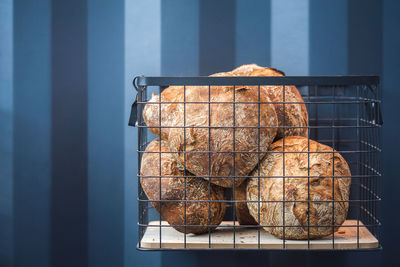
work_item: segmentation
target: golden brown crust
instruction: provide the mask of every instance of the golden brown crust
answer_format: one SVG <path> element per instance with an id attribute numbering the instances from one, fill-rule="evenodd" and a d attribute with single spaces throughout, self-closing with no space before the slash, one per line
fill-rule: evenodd
<path id="1" fill-rule="evenodd" d="M 275 108 L 278 118 L 279 126 L 293 126 L 293 128 L 286 128 L 285 132 L 285 136 L 302 136 L 307 137 L 308 133 L 307 128 L 297 128 L 308 126 L 308 113 L 302 97 L 295 86 L 285 86 L 285 90 L 283 95 L 283 86 L 260 86 L 265 91 L 272 102 L 278 102 L 282 103 L 285 102 L 285 105 L 276 103 Z M 251 72 L 248 76 L 284 76 L 283 72 L 270 68 L 260 68 Z M 283 128 L 279 128 L 275 140 L 283 138 Z"/>
<path id="2" fill-rule="evenodd" d="M 308 133 L 307 128 L 295 128 L 298 127 L 303 127 L 308 126 L 308 113 L 302 97 L 295 86 L 285 86 L 285 95 L 283 95 L 283 86 L 260 86 L 265 91 L 272 102 L 288 102 L 290 103 L 285 103 L 285 110 L 283 104 L 274 104 L 276 113 L 277 113 L 279 126 L 293 126 L 293 128 L 287 128 L 285 131 L 285 136 L 302 136 L 307 137 Z M 238 67 L 230 72 L 231 76 L 285 76 L 284 72 L 273 68 L 259 66 L 256 64 L 247 64 Z M 283 139 L 283 128 L 279 128 L 275 140 Z M 290 102 L 294 102 L 291 105 Z"/>
<path id="3" fill-rule="evenodd" d="M 146 123 L 148 127 L 157 127 L 155 128 L 149 128 L 150 131 L 157 135 L 161 136 L 162 139 L 167 139 L 169 132 L 170 128 L 167 128 L 177 124 L 177 120 L 175 112 L 176 108 L 178 108 L 178 104 L 169 102 L 183 102 L 183 93 L 182 95 L 183 88 L 180 86 L 171 86 L 162 92 L 160 102 L 160 95 L 153 94 L 151 98 L 146 105 L 143 111 L 143 118 Z M 160 127 L 161 126 L 161 134 L 159 133 Z M 161 117 L 161 125 L 159 121 Z M 161 113 L 160 110 L 160 105 L 161 107 Z"/>
<path id="4" fill-rule="evenodd" d="M 176 157 L 168 150 L 168 145 L 165 141 L 161 141 L 161 152 L 168 152 L 166 153 L 161 153 L 161 164 L 160 163 L 160 153 L 144 153 L 142 158 L 141 171 L 141 175 L 151 177 L 141 177 L 140 181 L 143 189 L 152 204 L 165 220 L 171 225 L 183 225 L 173 227 L 180 232 L 185 232 L 184 223 L 186 226 L 186 233 L 193 233 L 198 234 L 208 232 L 216 227 L 203 227 L 200 225 L 219 225 L 221 222 L 225 213 L 226 206 L 224 202 L 212 202 L 217 201 L 224 200 L 224 192 L 223 188 L 217 186 L 209 183 L 200 177 L 191 177 L 186 178 L 186 200 L 192 200 L 186 204 L 186 224 L 185 221 L 185 205 L 183 200 L 185 199 L 185 179 L 182 177 L 184 174 L 182 166 L 176 161 Z M 160 152 L 160 141 L 157 139 L 151 142 L 146 149 L 146 152 Z M 161 200 L 168 200 L 161 203 L 161 213 L 159 204 L 160 196 L 160 165 L 161 165 Z M 205 201 L 207 202 L 192 202 L 195 201 Z M 207 201 L 212 200 L 210 205 Z M 172 200 L 174 202 L 167 202 Z"/>
<path id="5" fill-rule="evenodd" d="M 258 104 L 258 102 L 270 102 L 269 98 L 265 92 L 261 91 L 259 96 L 256 87 L 235 87 L 235 91 L 232 86 L 211 86 L 209 96 L 209 88 L 205 86 L 187 86 L 185 94 L 182 87 L 178 89 L 169 87 L 162 92 L 162 101 L 178 101 L 183 102 L 185 96 L 186 102 L 198 102 L 194 104 L 165 104 L 166 108 L 162 107 L 161 126 L 172 126 L 177 128 L 162 129 L 161 137 L 168 141 L 170 150 L 178 153 L 178 161 L 189 171 L 198 176 L 221 176 L 217 178 L 211 178 L 211 182 L 220 186 L 229 187 L 238 186 L 245 178 L 233 178 L 233 176 L 247 176 L 254 168 L 259 160 L 257 154 L 258 146 L 258 111 L 260 107 L 260 126 L 265 127 L 276 126 L 278 123 L 275 109 L 272 104 Z M 144 111 L 144 120 L 149 127 L 159 126 L 158 118 L 159 114 L 158 105 L 147 104 Z M 260 139 L 259 144 L 262 151 L 266 151 L 276 134 L 277 128 L 261 128 L 260 133 Z M 213 76 L 231 76 L 233 73 L 220 73 Z M 233 116 L 233 100 L 235 96 L 235 113 Z M 153 96 L 151 102 L 158 101 L 158 96 Z M 157 128 L 152 128 L 153 133 L 159 134 Z M 234 131 L 233 126 L 246 128 L 238 128 Z M 211 150 L 214 153 L 203 153 Z M 233 151 L 234 141 L 235 139 L 235 146 Z M 237 102 L 247 102 L 241 104 Z M 209 126 L 214 127 L 209 130 Z M 185 125 L 186 129 L 181 128 Z"/>
<path id="6" fill-rule="evenodd" d="M 264 67 L 261 67 L 256 64 L 252 63 L 253 64 L 249 64 L 241 65 L 230 72 L 236 76 L 249 76 L 249 74 L 253 71 L 258 69 L 262 69 Z"/>
<path id="7" fill-rule="evenodd" d="M 236 216 L 238 221 L 240 225 L 256 225 L 258 224 L 250 214 L 246 202 L 238 202 L 235 204 L 236 212 Z M 239 200 L 242 201 L 246 200 L 246 191 L 247 183 L 248 181 L 246 180 L 239 186 L 235 188 L 235 200 Z"/>
<path id="8" fill-rule="evenodd" d="M 281 71 L 273 68 L 267 67 L 262 67 L 256 64 L 252 63 L 253 64 L 248 64 L 242 65 L 231 71 L 234 75 L 239 76 L 249 76 L 253 72 L 260 71 L 260 76 L 285 76 L 285 74 Z"/>
<path id="9" fill-rule="evenodd" d="M 260 201 L 278 201 L 276 202 L 261 202 L 260 225 L 267 226 L 282 226 L 284 222 L 286 226 L 297 226 L 285 228 L 285 239 L 308 239 L 308 218 L 310 227 L 309 238 L 320 238 L 332 234 L 333 230 L 332 225 L 341 225 L 345 220 L 347 215 L 351 175 L 348 165 L 344 158 L 330 147 L 310 140 L 309 152 L 333 152 L 331 153 L 310 153 L 308 163 L 308 139 L 303 137 L 292 136 L 285 138 L 285 152 L 300 152 L 298 153 L 286 153 L 284 157 L 285 188 L 285 223 L 283 220 L 283 207 L 282 203 L 283 197 L 283 181 L 282 177 L 283 173 L 283 153 L 268 153 L 261 163 L 260 176 L 270 176 L 276 178 L 260 178 Z M 258 178 L 254 177 L 249 180 L 247 187 L 247 199 L 258 201 Z M 283 239 L 283 227 L 263 227 L 266 231 L 278 237 Z M 258 204 L 250 201 L 247 206 L 253 218 L 258 219 Z M 270 152 L 283 152 L 283 140 L 279 140 L 270 146 Z M 331 200 L 345 201 L 332 203 Z M 312 201 L 308 209 L 308 200 Z M 301 176 L 296 178 L 290 178 L 290 176 Z M 333 168 L 335 178 L 329 177 L 333 175 Z M 306 201 L 304 202 L 289 202 L 291 201 Z M 252 176 L 257 176 L 256 171 Z"/>

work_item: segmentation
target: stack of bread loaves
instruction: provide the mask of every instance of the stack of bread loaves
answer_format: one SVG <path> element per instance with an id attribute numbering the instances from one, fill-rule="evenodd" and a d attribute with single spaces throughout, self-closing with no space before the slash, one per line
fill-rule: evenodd
<path id="1" fill-rule="evenodd" d="M 145 107 L 143 113 L 144 120 L 151 131 L 161 137 L 149 143 L 142 158 L 141 171 L 141 185 L 148 198 L 166 221 L 180 232 L 200 234 L 216 228 L 221 222 L 225 213 L 225 195 L 224 188 L 235 188 L 236 215 L 241 225 L 254 225 L 259 224 L 268 232 L 280 238 L 293 239 L 319 238 L 332 234 L 335 226 L 341 225 L 347 217 L 350 180 L 350 170 L 342 156 L 332 148 L 308 139 L 308 114 L 303 100 L 295 86 L 262 86 L 170 86 L 159 95 L 153 95 Z M 255 64 L 247 64 L 239 67 L 230 72 L 217 73 L 210 76 L 284 76 L 283 72 L 270 68 L 261 67 Z M 290 226 L 283 231 L 283 225 Z"/>

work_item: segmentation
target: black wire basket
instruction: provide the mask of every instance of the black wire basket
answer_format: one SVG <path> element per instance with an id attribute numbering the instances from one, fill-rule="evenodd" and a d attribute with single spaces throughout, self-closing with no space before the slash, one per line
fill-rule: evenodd
<path id="1" fill-rule="evenodd" d="M 138 218 L 139 238 L 137 248 L 141 250 L 214 249 L 230 249 L 321 250 L 380 250 L 380 180 L 382 176 L 381 159 L 381 130 L 383 122 L 381 112 L 381 94 L 378 76 L 245 77 L 149 77 L 137 76 L 133 82 L 138 94 L 133 105 L 129 125 L 138 127 Z M 305 105 L 308 115 L 308 123 L 302 126 L 286 124 L 285 119 L 289 105 Z M 283 106 L 283 124 L 266 125 L 261 122 L 262 109 L 271 104 Z M 272 150 L 262 146 L 260 131 L 275 129 L 282 130 L 281 149 Z M 282 170 L 276 175 L 260 173 L 261 162 L 273 152 L 282 158 Z M 304 131 L 305 149 L 294 152 L 284 146 L 292 141 L 286 133 L 286 129 L 300 128 Z M 217 125 L 212 123 L 213 105 L 229 105 L 233 123 Z M 226 153 L 232 161 L 232 171 L 221 176 L 212 169 L 217 163 L 211 160 L 219 153 Z M 232 144 L 231 148 L 223 151 L 211 145 L 213 137 L 212 131 L 231 131 L 227 137 Z M 246 151 L 237 149 L 241 128 L 256 135 L 257 145 Z M 313 171 L 311 163 L 315 154 L 321 155 L 329 154 L 327 165 L 333 168 L 324 175 Z M 264 103 L 260 96 L 265 86 L 274 86 L 282 91 L 283 101 Z M 206 138 L 203 149 L 188 149 L 190 142 L 187 132 L 204 130 Z M 209 169 L 199 177 L 191 172 L 190 161 L 197 155 L 204 155 L 209 160 L 203 164 Z M 243 154 L 257 156 L 257 162 L 250 172 L 238 173 L 238 158 L 243 158 Z M 178 136 L 183 136 L 179 149 L 163 150 L 159 135 L 169 144 L 172 132 L 172 128 Z M 252 217 L 257 223 L 239 223 L 238 205 L 252 206 Z M 260 187 L 266 185 L 267 181 L 279 181 L 270 187 L 281 186 L 282 197 L 266 197 Z M 303 159 L 305 167 L 291 166 L 302 170 L 302 174 L 289 173 L 286 158 L 291 158 L 291 154 Z M 153 97 L 161 94 L 166 88 L 173 86 L 182 94 L 183 98 L 173 100 Z M 258 97 L 256 101 L 241 102 L 237 94 L 244 87 L 252 88 Z M 238 109 L 249 109 L 255 106 L 254 113 L 246 113 L 256 124 L 239 125 Z M 168 159 L 180 161 L 179 172 L 164 173 L 166 153 L 174 156 Z M 286 89 L 293 86 L 297 88 L 305 102 L 292 102 L 285 99 Z M 145 106 L 155 106 L 157 125 L 146 125 L 144 116 Z M 212 99 L 213 91 L 223 87 L 233 94 L 231 101 Z M 188 91 L 197 86 L 205 96 L 202 101 L 187 100 Z M 203 122 L 194 122 L 187 113 L 191 106 L 206 115 Z M 298 188 L 290 188 L 293 178 L 306 189 L 302 197 L 290 198 L 290 189 L 296 194 Z M 349 193 L 347 197 L 340 196 L 336 184 L 349 181 Z M 343 160 L 347 163 L 351 174 L 339 173 L 334 161 Z M 178 193 L 176 188 L 162 188 L 169 183 L 163 183 L 163 179 L 178 179 L 181 187 Z M 248 181 L 244 198 L 237 199 L 239 182 Z M 231 179 L 233 185 L 222 189 L 214 183 L 219 179 Z M 323 197 L 312 191 L 314 187 L 332 185 L 332 189 L 324 189 Z M 345 207 L 344 221 L 337 222 L 338 206 Z M 249 198 L 249 183 L 259 188 L 253 199 Z M 294 238 L 287 233 L 295 232 L 298 227 L 303 234 L 301 238 Z M 289 220 L 295 208 L 302 220 L 296 217 L 297 224 Z M 193 180 L 205 184 L 203 189 L 190 187 Z M 312 151 L 310 142 L 329 149 Z M 205 220 L 198 220 L 196 212 L 201 211 Z M 215 197 L 215 190 L 223 191 L 223 197 Z M 203 199 L 192 199 L 192 194 L 204 195 Z M 163 124 L 165 118 L 180 122 Z M 144 156 L 153 155 L 143 167 Z M 270 221 L 268 216 L 283 216 Z M 152 194 L 143 189 L 143 185 L 147 185 Z M 331 216 L 326 220 L 318 220 L 323 216 Z M 175 198 L 167 197 L 173 190 Z M 269 224 L 262 224 L 265 217 Z M 321 232 L 329 233 L 318 237 Z M 149 146 L 153 146 L 153 150 L 149 152 Z M 142 171 L 147 167 L 150 172 Z M 320 215 L 322 209 L 326 214 Z M 175 116 L 181 116 L 179 121 Z"/>

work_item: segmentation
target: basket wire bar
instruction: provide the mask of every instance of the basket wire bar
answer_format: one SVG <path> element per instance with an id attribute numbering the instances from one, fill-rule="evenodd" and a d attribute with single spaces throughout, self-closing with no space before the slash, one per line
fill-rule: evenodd
<path id="1" fill-rule="evenodd" d="M 306 233 L 305 246 L 302 250 L 314 250 L 314 240 L 309 233 L 314 228 L 331 228 L 332 233 L 329 237 L 330 250 L 343 250 L 339 245 L 341 237 L 338 229 L 354 229 L 355 234 L 354 245 L 351 249 L 364 250 L 361 236 L 367 229 L 379 244 L 375 249 L 380 249 L 380 228 L 381 224 L 379 209 L 381 198 L 380 185 L 383 174 L 381 167 L 381 131 L 383 122 L 380 108 L 382 103 L 378 76 L 329 76 L 243 77 L 147 77 L 141 76 L 135 78 L 133 84 L 137 91 L 137 98 L 133 108 L 137 109 L 137 116 L 135 125 L 138 129 L 138 218 L 138 250 L 170 250 L 165 235 L 171 228 L 182 228 L 182 240 L 178 249 L 189 250 L 194 248 L 188 245 L 194 237 L 188 229 L 207 227 L 204 235 L 207 239 L 207 246 L 195 249 L 221 249 L 215 243 L 217 231 L 231 231 L 232 242 L 231 247 L 223 249 L 242 250 L 264 250 L 265 229 L 280 228 L 282 232 L 280 250 L 294 250 L 291 239 L 286 237 L 286 233 L 299 225 L 287 225 L 286 210 L 290 203 L 306 205 L 307 209 L 304 226 Z M 175 176 L 163 176 L 162 169 L 163 154 L 177 154 L 177 151 L 163 151 L 161 141 L 157 151 L 146 151 L 147 146 L 158 137 L 150 131 L 155 127 L 160 135 L 166 130 L 177 129 L 183 133 L 183 151 L 178 151 L 183 159 L 183 175 Z M 256 203 L 258 212 L 256 221 L 261 222 L 261 212 L 267 203 L 282 205 L 282 224 L 278 225 L 243 225 L 238 223 L 236 206 L 245 203 Z M 202 175 L 207 181 L 208 197 L 202 200 L 188 198 L 187 192 L 188 178 L 193 178 L 193 174 L 186 169 L 188 159 L 191 155 L 207 153 L 208 175 Z M 218 175 L 212 172 L 212 156 L 224 154 L 232 158 L 232 171 L 228 178 L 232 178 L 233 188 L 225 190 L 225 199 L 212 199 L 213 180 L 227 177 Z M 316 154 L 327 154 L 332 156 L 332 175 L 311 175 L 310 170 L 310 157 Z M 325 179 L 332 181 L 331 200 L 311 200 L 310 184 L 312 178 Z M 287 151 L 285 144 L 288 137 L 286 129 L 306 129 L 307 147 L 305 151 Z M 261 125 L 261 105 L 282 105 L 282 126 L 271 126 Z M 308 126 L 286 126 L 288 105 L 299 105 L 304 104 L 308 112 Z M 262 179 L 282 179 L 282 200 L 266 200 L 261 197 L 261 188 Z M 265 155 L 272 153 L 282 154 L 282 175 L 261 175 L 261 163 Z M 269 129 L 282 130 L 282 151 L 269 151 L 261 145 L 261 131 Z M 247 178 L 255 178 L 258 185 L 256 200 L 237 200 L 236 193 L 238 181 Z M 183 198 L 175 200 L 162 198 L 163 182 L 165 178 L 170 179 L 177 178 L 183 180 Z M 203 129 L 208 132 L 205 149 L 200 151 L 187 151 L 187 132 L 197 129 Z M 305 154 L 307 167 L 306 175 L 292 175 L 286 171 L 286 160 L 289 154 Z M 305 194 L 308 200 L 298 200 L 286 199 L 286 184 L 291 179 L 304 179 L 307 184 Z M 171 126 L 162 124 L 164 108 L 166 104 L 182 105 L 183 117 L 182 125 Z M 331 206 L 331 222 L 327 225 L 316 225 L 311 222 L 311 205 L 315 203 Z M 162 210 L 172 203 L 183 203 L 183 224 L 167 224 L 163 222 Z M 208 221 L 206 225 L 187 224 L 188 209 L 195 203 L 207 206 Z M 211 120 L 213 105 L 229 105 L 232 110 L 232 125 L 217 125 Z M 257 135 L 256 146 L 253 151 L 244 151 L 238 148 L 236 136 L 243 129 L 254 130 Z M 232 149 L 223 151 L 213 149 L 212 138 L 213 131 L 232 131 Z M 258 160 L 253 172 L 247 175 L 236 175 L 237 158 L 244 153 L 255 156 Z M 237 125 L 237 111 L 241 105 L 255 106 L 257 123 L 249 126 Z M 145 154 L 156 154 L 159 162 L 158 175 L 141 175 L 142 159 Z M 208 117 L 205 125 L 192 125 L 187 114 L 189 105 L 201 105 Z M 261 102 L 261 94 L 262 86 L 279 86 L 282 90 L 282 102 Z M 236 93 L 240 86 L 255 86 L 257 91 L 257 102 L 239 102 Z M 211 97 L 213 86 L 232 86 L 232 102 L 216 101 Z M 179 86 L 183 88 L 183 102 L 164 101 L 162 91 L 169 86 Z M 205 86 L 208 96 L 208 101 L 187 101 L 188 86 Z M 142 179 L 158 179 L 158 199 L 148 199 L 141 184 Z M 335 184 L 341 179 L 351 179 L 349 200 L 336 199 Z M 142 115 L 146 105 L 156 105 L 158 109 L 158 125 L 147 126 Z M 224 220 L 231 223 L 215 225 L 212 221 L 212 205 L 226 205 L 227 209 Z M 336 225 L 335 208 L 344 204 L 348 206 L 347 220 L 354 220 L 354 224 L 344 225 Z M 351 177 L 336 173 L 335 164 L 337 153 L 346 159 L 351 171 Z M 243 248 L 239 236 L 245 229 L 254 230 L 254 247 Z M 143 245 L 143 238 L 150 229 L 158 229 L 157 246 L 150 248 Z M 289 86 L 297 86 L 305 102 L 286 101 Z M 310 141 L 315 141 L 331 147 L 331 151 L 310 151 Z M 159 95 L 159 100 L 150 102 L 148 96 L 152 92 Z M 155 218 L 159 221 L 154 224 L 149 222 Z"/>
<path id="2" fill-rule="evenodd" d="M 208 89 L 208 102 L 209 100 L 208 107 L 208 124 L 209 128 L 208 129 L 208 150 L 211 151 L 211 88 L 209 84 Z M 208 195 L 209 199 L 208 212 L 208 223 L 211 224 L 211 191 L 210 193 L 211 185 L 211 177 L 209 180 L 208 178 Z M 208 247 L 211 248 L 211 230 L 209 227 L 208 232 Z M 208 166 L 211 166 L 211 153 L 209 153 L 208 156 Z M 211 176 L 211 169 L 210 167 L 208 171 L 209 177 Z"/>
<path id="3" fill-rule="evenodd" d="M 332 144 L 332 174 L 333 172 L 332 182 L 333 186 L 332 187 L 332 233 L 333 231 L 332 238 L 332 247 L 334 250 L 335 246 L 335 226 L 334 228 L 335 222 L 335 218 L 334 214 L 335 210 L 335 201 L 334 203 L 335 197 L 334 193 L 335 185 L 335 141 L 334 143 L 335 137 L 335 128 L 334 130 L 335 124 L 335 119 L 332 119 L 332 125 L 331 125 L 333 129 L 332 132 L 332 138 L 331 142 Z M 336 108 L 335 110 L 336 105 L 332 105 L 332 117 L 336 119 Z M 331 102 L 335 102 L 335 86 L 332 86 L 332 91 L 333 101 Z"/>
<path id="4" fill-rule="evenodd" d="M 159 189 L 160 187 L 159 194 L 159 199 L 161 200 L 162 198 L 162 190 L 161 192 L 162 183 L 161 178 L 162 180 L 162 167 L 161 169 L 162 163 L 162 152 L 161 154 L 162 149 L 161 142 L 159 144 L 159 166 L 160 164 L 159 173 Z M 159 213 L 159 247 L 161 250 L 162 246 L 162 227 L 161 229 L 162 215 L 161 217 L 162 206 L 163 202 L 161 201 L 159 203 L 160 212 Z M 161 87 L 159 87 L 159 92 L 160 100 L 158 106 L 159 112 L 158 117 L 159 115 L 159 122 L 160 128 L 159 126 L 159 131 L 161 134 L 162 128 L 161 114 L 162 96 L 161 91 Z M 186 235 L 183 237 L 185 238 L 185 242 L 184 242 L 186 245 Z M 186 179 L 186 178 L 187 177 L 183 178 Z M 186 189 L 185 192 L 186 194 Z"/>
<path id="5" fill-rule="evenodd" d="M 258 85 L 258 121 L 257 150 L 258 161 L 257 168 L 257 172 L 258 176 L 257 181 L 258 185 L 257 196 L 257 201 L 258 199 L 257 206 L 258 206 L 257 210 L 260 211 L 260 203 L 261 205 L 260 198 L 260 160 L 261 162 L 260 153 L 260 128 L 261 114 L 261 110 L 260 112 L 261 107 L 260 100 L 261 102 L 260 91 L 260 85 Z M 260 242 L 261 234 L 260 227 L 257 228 L 257 233 L 258 249 L 262 248 L 261 247 L 261 240 Z M 260 212 L 258 212 L 257 217 L 258 217 L 257 221 L 260 221 Z"/>
<path id="6" fill-rule="evenodd" d="M 232 189 L 233 193 L 232 192 L 234 202 L 233 203 L 232 213 L 233 229 L 233 248 L 236 248 L 236 206 L 235 202 L 236 194 L 235 196 L 236 182 L 235 162 L 236 156 L 236 152 L 235 154 L 236 148 L 236 143 L 235 145 L 236 140 L 235 136 L 236 130 L 235 125 L 236 127 L 236 87 L 234 84 L 233 89 L 233 123 L 232 127 L 233 139 L 233 148 L 232 146 L 233 154 L 232 162 L 233 168 L 233 185 L 234 185 Z"/>
<path id="7" fill-rule="evenodd" d="M 286 243 L 285 241 L 286 237 L 285 233 L 286 229 L 285 218 L 285 202 L 286 204 L 285 197 L 286 193 L 285 192 L 285 182 L 286 178 L 285 173 L 285 152 L 286 154 L 285 147 L 285 132 L 287 131 L 283 131 L 283 136 L 282 141 L 283 139 L 282 158 L 283 156 L 282 165 L 283 171 L 282 176 L 283 174 L 282 181 L 282 185 L 283 189 L 282 192 L 283 196 L 282 201 L 283 199 L 282 207 L 283 211 L 282 216 L 283 214 L 283 241 L 282 239 L 283 245 L 283 249 L 287 248 L 286 247 Z M 285 84 L 282 88 L 283 101 L 282 106 L 283 104 L 283 115 L 282 117 L 283 121 L 283 125 L 286 125 L 285 122 L 286 109 L 285 102 Z M 260 187 L 259 190 L 261 190 Z"/>
<path id="8" fill-rule="evenodd" d="M 185 174 L 184 181 L 184 248 L 186 248 L 186 227 L 187 211 L 186 207 L 187 203 L 186 189 L 187 183 L 187 176 L 186 178 L 187 172 L 185 167 L 184 172 L 184 176 Z M 184 136 L 184 151 L 186 151 L 186 86 L 184 86 Z M 184 156 L 184 166 L 186 166 L 186 153 Z M 161 123 L 161 117 L 160 115 L 159 120 Z M 161 107 L 159 109 L 161 112 Z"/>

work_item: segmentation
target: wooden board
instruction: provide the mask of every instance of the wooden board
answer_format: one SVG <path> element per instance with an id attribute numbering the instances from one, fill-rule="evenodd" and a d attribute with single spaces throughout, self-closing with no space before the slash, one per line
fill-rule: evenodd
<path id="1" fill-rule="evenodd" d="M 310 249 L 338 249 L 379 248 L 379 242 L 360 221 L 358 231 L 357 229 L 357 220 L 346 220 L 343 225 L 334 235 L 334 248 L 332 235 L 318 240 L 310 240 Z M 232 249 L 234 243 L 233 222 L 222 222 L 222 225 L 229 227 L 218 227 L 209 237 L 208 233 L 199 235 L 190 234 L 186 235 L 186 248 L 193 249 L 205 249 L 209 248 L 228 249 Z M 236 222 L 235 248 L 242 249 L 258 249 L 258 228 L 248 228 L 240 227 Z M 184 248 L 184 235 L 171 227 L 161 227 L 161 248 L 176 249 L 180 249 Z M 160 249 L 160 221 L 151 221 L 140 243 L 141 248 L 156 249 Z M 273 236 L 260 228 L 260 248 L 265 249 L 283 249 L 283 240 Z M 286 249 L 308 249 L 308 240 L 286 240 L 285 245 Z M 162 221 L 161 225 L 168 226 L 168 222 Z M 357 230 L 359 233 L 359 242 L 357 246 Z M 211 241 L 211 245 L 209 247 L 209 241 Z"/>

